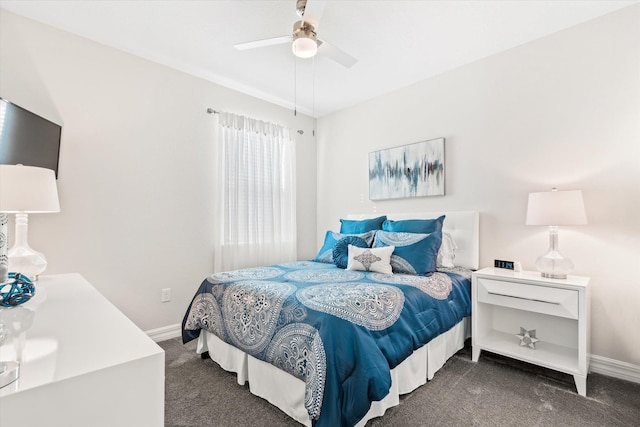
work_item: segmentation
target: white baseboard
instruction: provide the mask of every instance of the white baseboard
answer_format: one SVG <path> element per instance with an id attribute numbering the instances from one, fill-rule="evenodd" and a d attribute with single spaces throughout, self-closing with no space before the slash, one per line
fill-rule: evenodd
<path id="1" fill-rule="evenodd" d="M 156 342 L 159 342 L 182 336 L 181 335 L 181 324 L 175 324 L 159 328 L 146 331 L 145 332 L 148 336 Z"/>
<path id="2" fill-rule="evenodd" d="M 596 373 L 613 377 L 637 383 L 640 383 L 640 366 L 596 355 L 591 355 L 590 360 L 590 371 Z M 159 342 L 179 337 L 181 336 L 181 324 L 175 324 L 155 329 L 146 331 L 145 332 L 148 336 L 156 342 Z"/>
<path id="3" fill-rule="evenodd" d="M 590 360 L 590 371 L 596 373 L 613 377 L 637 383 L 640 383 L 640 366 L 596 355 L 591 355 Z"/>

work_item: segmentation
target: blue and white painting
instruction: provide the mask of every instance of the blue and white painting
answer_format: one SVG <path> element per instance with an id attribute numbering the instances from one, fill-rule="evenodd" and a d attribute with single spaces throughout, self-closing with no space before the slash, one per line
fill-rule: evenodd
<path id="1" fill-rule="evenodd" d="M 444 138 L 435 139 L 369 153 L 369 192 L 371 200 L 376 200 L 445 195 L 445 175 Z"/>

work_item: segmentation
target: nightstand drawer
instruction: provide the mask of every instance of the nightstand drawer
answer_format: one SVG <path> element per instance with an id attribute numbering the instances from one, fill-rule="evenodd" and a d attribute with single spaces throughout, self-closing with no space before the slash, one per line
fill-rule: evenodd
<path id="1" fill-rule="evenodd" d="M 578 319 L 579 313 L 578 305 L 579 298 L 578 291 L 544 286 L 532 285 L 510 281 L 493 280 L 479 277 L 477 281 L 477 296 L 478 302 L 508 307 L 574 319 Z"/>

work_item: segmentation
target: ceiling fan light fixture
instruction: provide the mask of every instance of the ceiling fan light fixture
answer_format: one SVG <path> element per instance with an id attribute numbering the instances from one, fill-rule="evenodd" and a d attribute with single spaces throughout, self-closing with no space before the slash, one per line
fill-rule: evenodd
<path id="1" fill-rule="evenodd" d="M 294 55 L 300 58 L 312 58 L 317 52 L 318 48 L 318 44 L 313 26 L 302 21 L 299 21 L 294 24 L 293 37 L 292 51 Z"/>
<path id="2" fill-rule="evenodd" d="M 310 58 L 316 55 L 318 49 L 317 44 L 314 40 L 307 38 L 302 37 L 297 39 L 293 41 L 292 49 L 293 53 L 298 57 L 303 58 Z"/>

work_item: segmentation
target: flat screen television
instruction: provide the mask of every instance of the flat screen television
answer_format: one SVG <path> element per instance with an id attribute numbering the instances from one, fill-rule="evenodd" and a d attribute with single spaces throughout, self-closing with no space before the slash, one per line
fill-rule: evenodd
<path id="1" fill-rule="evenodd" d="M 20 164 L 41 167 L 54 170 L 56 179 L 58 175 L 58 169 L 61 134 L 61 126 L 4 99 L 0 98 L 0 164 Z"/>

